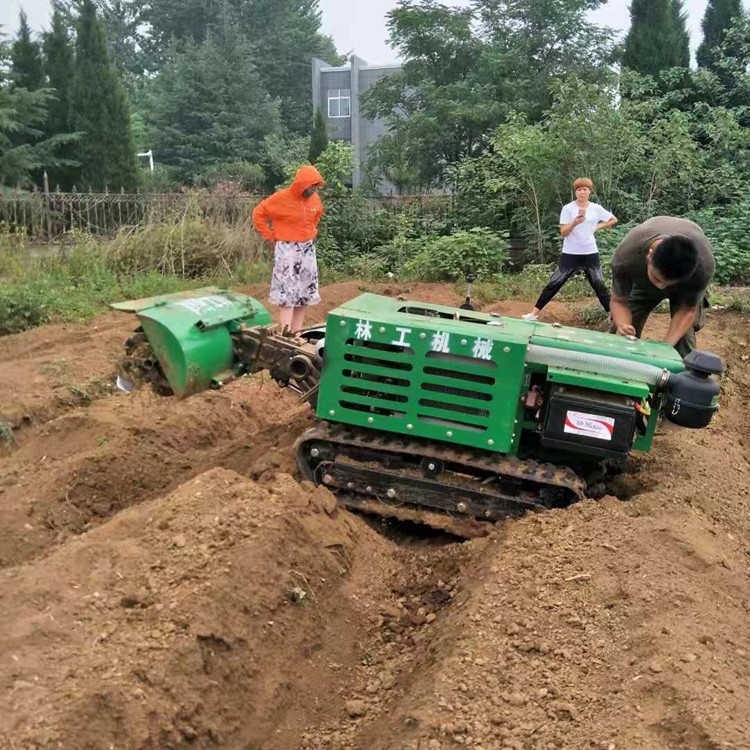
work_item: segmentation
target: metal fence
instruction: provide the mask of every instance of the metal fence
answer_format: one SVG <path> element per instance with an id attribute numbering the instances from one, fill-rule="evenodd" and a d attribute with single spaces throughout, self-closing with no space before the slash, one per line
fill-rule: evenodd
<path id="1" fill-rule="evenodd" d="M 100 235 L 112 235 L 120 231 L 155 224 L 167 223 L 188 215 L 197 215 L 214 222 L 235 225 L 245 223 L 262 196 L 243 193 L 228 194 L 200 192 L 171 193 L 167 194 L 90 192 L 26 191 L 18 188 L 0 190 L 0 222 L 10 233 L 24 233 L 32 242 L 54 240 L 71 231 L 82 231 Z"/>
<path id="2" fill-rule="evenodd" d="M 238 192 L 189 191 L 178 193 L 155 193 L 65 192 L 36 189 L 32 191 L 0 187 L 0 225 L 12 233 L 24 233 L 31 242 L 41 242 L 55 240 L 72 231 L 80 231 L 101 235 L 110 235 L 148 225 L 170 223 L 189 215 L 199 216 L 209 221 L 234 226 L 243 224 L 249 220 L 253 209 L 264 196 Z M 455 206 L 452 195 L 423 196 L 370 197 L 366 199 L 368 208 L 372 212 L 384 210 L 391 215 L 407 211 L 436 218 L 447 218 L 453 214 Z"/>

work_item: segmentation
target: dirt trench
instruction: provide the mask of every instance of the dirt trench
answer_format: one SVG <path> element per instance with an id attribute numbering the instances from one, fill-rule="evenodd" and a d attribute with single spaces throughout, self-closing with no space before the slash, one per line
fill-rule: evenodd
<path id="1" fill-rule="evenodd" d="M 328 492 L 298 481 L 289 447 L 311 419 L 307 407 L 260 375 L 181 402 L 141 393 L 132 396 L 103 392 L 95 399 L 65 404 L 38 393 L 37 373 L 77 344 L 75 328 L 35 331 L 0 342 L 27 380 L 0 403 L 0 414 L 38 407 L 17 433 L 20 445 L 0 460 L 0 666 L 0 748 L 304 748 L 311 749 L 570 748 L 750 748 L 750 470 L 750 333 L 747 318 L 713 313 L 699 343 L 720 353 L 728 366 L 719 417 L 704 431 L 663 430 L 651 454 L 637 458 L 613 490 L 627 502 L 612 496 L 497 526 L 489 537 L 462 544 L 386 522 L 363 519 L 338 508 Z M 105 315 L 107 329 L 75 358 L 77 378 L 102 378 L 130 327 Z M 455 305 L 457 290 L 424 285 L 416 289 L 379 289 Z M 350 284 L 323 291 L 330 307 L 357 294 L 361 285 Z M 492 308 L 513 315 L 528 306 L 520 301 Z M 657 315 L 650 334 L 663 333 L 665 318 Z M 552 313 L 570 323 L 571 310 Z"/>

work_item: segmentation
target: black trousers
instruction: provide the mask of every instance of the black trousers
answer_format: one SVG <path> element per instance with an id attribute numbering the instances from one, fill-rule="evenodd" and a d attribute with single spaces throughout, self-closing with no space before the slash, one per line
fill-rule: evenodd
<path id="1" fill-rule="evenodd" d="M 577 270 L 582 268 L 590 285 L 593 289 L 605 311 L 610 312 L 610 294 L 603 277 L 599 252 L 585 255 L 561 254 L 558 264 L 547 285 L 542 292 L 535 306 L 540 311 L 548 304 Z"/>

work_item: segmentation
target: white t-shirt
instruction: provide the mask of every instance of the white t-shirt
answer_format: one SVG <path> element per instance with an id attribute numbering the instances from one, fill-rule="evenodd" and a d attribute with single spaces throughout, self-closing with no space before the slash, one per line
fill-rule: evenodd
<path id="1" fill-rule="evenodd" d="M 582 255 L 597 253 L 598 249 L 595 238 L 594 230 L 599 223 L 606 222 L 613 218 L 613 214 L 597 204 L 591 202 L 586 209 L 586 220 L 572 229 L 569 235 L 564 238 L 562 252 L 567 254 Z M 575 201 L 563 206 L 560 217 L 560 225 L 566 225 L 573 221 L 579 213 L 579 205 Z"/>

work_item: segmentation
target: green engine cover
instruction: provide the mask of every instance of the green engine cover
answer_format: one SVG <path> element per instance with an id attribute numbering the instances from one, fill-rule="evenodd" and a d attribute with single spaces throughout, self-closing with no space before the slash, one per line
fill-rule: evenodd
<path id="1" fill-rule="evenodd" d="M 604 333 L 500 317 L 489 314 L 365 294 L 330 312 L 326 323 L 325 362 L 316 412 L 321 419 L 504 453 L 517 453 L 523 424 L 524 400 L 532 373 L 542 370 L 548 379 L 641 398 L 647 396 L 650 388 L 645 384 L 589 372 L 550 370 L 527 362 L 527 349 L 530 344 L 639 362 L 678 373 L 685 368 L 674 348 L 658 342 L 631 340 Z"/>
<path id="2" fill-rule="evenodd" d="M 258 301 L 248 296 L 212 287 L 194 290 L 111 305 L 115 309 L 135 313 L 139 320 L 173 392 L 180 398 L 207 389 L 218 376 L 232 372 L 234 357 L 231 333 L 241 325 L 256 326 L 272 324 L 271 315 Z"/>

